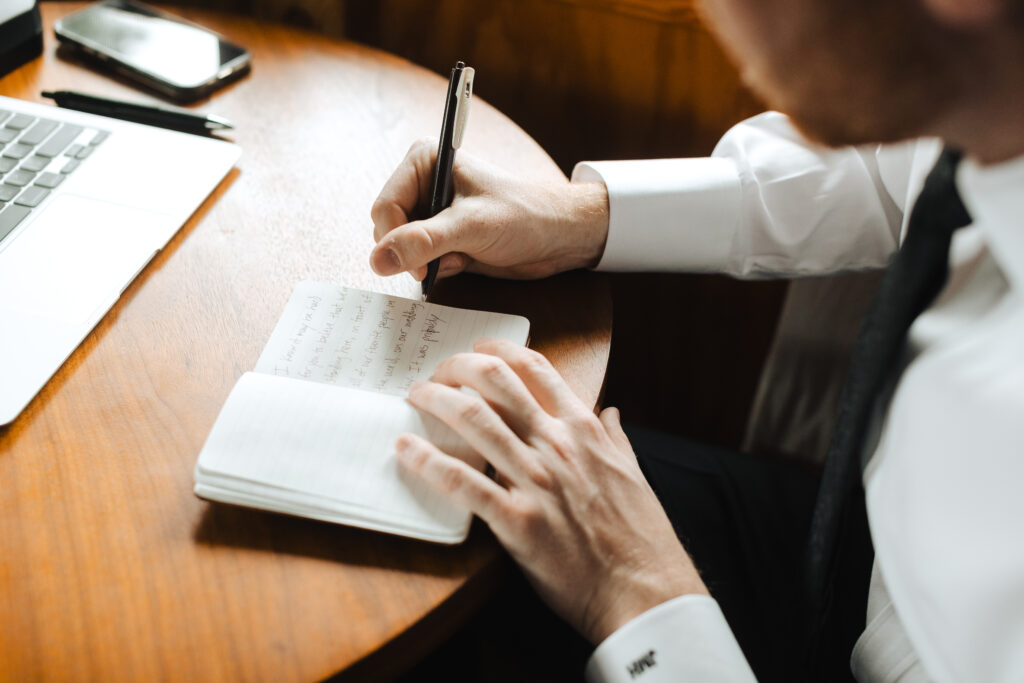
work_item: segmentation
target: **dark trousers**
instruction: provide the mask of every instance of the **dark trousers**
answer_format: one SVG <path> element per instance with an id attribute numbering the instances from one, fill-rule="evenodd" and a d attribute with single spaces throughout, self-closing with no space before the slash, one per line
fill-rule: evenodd
<path id="1" fill-rule="evenodd" d="M 805 681 L 805 622 L 801 608 L 801 563 L 817 486 L 816 476 L 796 466 L 702 444 L 662 432 L 626 425 L 626 430 L 643 471 L 715 599 L 719 603 L 744 653 L 760 681 Z M 579 680 L 592 648 L 542 604 L 522 580 L 496 597 L 461 633 L 452 649 L 459 651 L 466 680 L 519 680 L 550 681 Z M 866 590 L 837 591 L 838 606 L 832 611 L 841 618 L 864 621 Z M 838 648 L 826 675 L 817 674 L 814 679 L 832 681 L 851 680 L 848 664 L 852 641 Z M 431 666 L 440 666 L 451 676 L 452 668 L 439 662 L 446 656 L 439 652 Z M 478 661 L 467 669 L 466 652 L 475 652 Z M 856 551 L 870 553 L 870 546 Z M 865 576 L 857 585 L 867 585 Z"/>
<path id="2" fill-rule="evenodd" d="M 719 603 L 743 651 L 760 681 L 800 681 L 805 658 L 801 586 L 802 558 L 817 489 L 817 478 L 803 469 L 773 460 L 695 443 L 679 437 L 636 427 L 626 429 L 642 469 L 712 594 Z"/>

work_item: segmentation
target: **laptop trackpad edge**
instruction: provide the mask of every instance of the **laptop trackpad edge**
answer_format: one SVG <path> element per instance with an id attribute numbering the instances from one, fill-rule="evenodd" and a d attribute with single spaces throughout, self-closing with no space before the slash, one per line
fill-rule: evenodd
<path id="1" fill-rule="evenodd" d="M 0 308 L 77 325 L 94 320 L 98 307 L 109 305 L 163 244 L 175 221 L 161 214 L 73 195 L 62 195 L 55 198 L 24 232 L 0 254 Z"/>

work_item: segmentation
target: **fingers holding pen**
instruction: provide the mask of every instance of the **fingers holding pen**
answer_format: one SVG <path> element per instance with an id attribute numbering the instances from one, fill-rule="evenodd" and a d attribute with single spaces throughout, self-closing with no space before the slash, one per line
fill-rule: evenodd
<path id="1" fill-rule="evenodd" d="M 423 198 L 429 196 L 433 165 L 437 154 L 436 147 L 426 140 L 418 140 L 410 148 L 405 157 L 382 188 L 371 209 L 371 218 L 374 224 L 374 238 L 378 241 L 391 230 L 406 223 L 415 216 L 421 213 Z"/>
<path id="2" fill-rule="evenodd" d="M 428 196 L 433 165 L 436 158 L 436 149 L 427 140 L 420 140 L 413 144 L 405 158 L 385 184 L 371 208 L 371 216 L 374 226 L 374 238 L 378 244 L 371 253 L 370 262 L 375 272 L 382 275 L 393 275 L 407 270 L 418 280 L 422 280 L 426 273 L 425 264 L 410 263 L 410 254 L 403 254 L 406 234 L 392 235 L 394 230 L 408 226 L 415 217 L 422 214 L 422 198 Z"/>
<path id="3" fill-rule="evenodd" d="M 391 230 L 380 240 L 371 253 L 370 262 L 374 271 L 381 275 L 388 276 L 408 271 L 418 280 L 422 280 L 426 272 L 426 264 L 441 254 L 435 255 L 437 240 L 434 232 L 439 229 L 443 230 L 442 224 L 446 222 L 444 217 L 439 216 L 425 221 L 411 221 Z"/>
<path id="4" fill-rule="evenodd" d="M 378 243 L 370 254 L 371 265 L 378 274 L 386 276 L 408 271 L 418 280 L 422 280 L 428 263 L 435 259 L 441 259 L 439 273 L 444 276 L 453 275 L 464 270 L 470 264 L 470 259 L 461 249 L 467 246 L 466 242 L 476 242 L 466 234 L 471 232 L 473 226 L 454 209 L 448 209 L 429 219 L 412 221 L 390 230 Z"/>

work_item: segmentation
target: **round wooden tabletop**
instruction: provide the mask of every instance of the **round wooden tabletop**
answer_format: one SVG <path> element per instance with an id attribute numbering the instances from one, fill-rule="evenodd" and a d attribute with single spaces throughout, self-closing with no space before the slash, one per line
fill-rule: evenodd
<path id="1" fill-rule="evenodd" d="M 438 135 L 446 80 L 380 51 L 246 18 L 189 10 L 180 13 L 250 48 L 253 72 L 197 106 L 235 121 L 243 155 L 236 168 L 145 270 L 22 414 L 0 435 L 0 680 L 314 680 L 345 670 L 354 676 L 387 677 L 445 638 L 493 586 L 504 562 L 501 550 L 479 521 L 464 545 L 446 547 L 301 519 L 206 503 L 192 495 L 194 461 L 235 380 L 253 366 L 295 283 L 306 278 L 416 297 L 418 285 L 407 276 L 379 279 L 367 266 L 372 241 L 369 208 L 377 192 L 414 139 Z M 532 346 L 547 355 L 586 402 L 597 402 L 610 349 L 611 303 L 605 279 L 592 273 L 576 272 L 539 282 L 516 283 L 461 276 L 439 288 L 439 302 L 524 314 L 532 319 Z M 52 22 L 83 5 L 44 3 L 45 55 L 0 80 L 0 94 L 39 101 L 40 90 L 72 89 L 142 102 L 152 98 L 57 54 Z M 479 98 L 474 103 L 464 147 L 518 173 L 559 178 L 559 169 L 522 130 Z M 486 98 L 486 74 L 479 74 L 478 90 Z"/>

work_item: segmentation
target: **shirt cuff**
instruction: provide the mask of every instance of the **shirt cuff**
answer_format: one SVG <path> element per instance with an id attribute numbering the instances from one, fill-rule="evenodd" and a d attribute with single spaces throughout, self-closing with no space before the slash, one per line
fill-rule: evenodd
<path id="1" fill-rule="evenodd" d="M 738 170 L 732 160 L 721 158 L 693 158 L 632 161 L 580 162 L 572 173 L 572 182 L 603 182 L 609 191 L 609 230 L 605 250 L 597 269 L 612 271 L 720 271 L 729 263 L 735 234 L 740 221 L 741 188 Z"/>
<path id="2" fill-rule="evenodd" d="M 661 604 L 638 616 L 620 628 L 599 645 L 589 660 L 585 673 L 588 683 L 682 683 L 688 681 L 705 683 L 748 681 L 756 680 L 716 601 L 706 595 L 684 595 Z"/>

